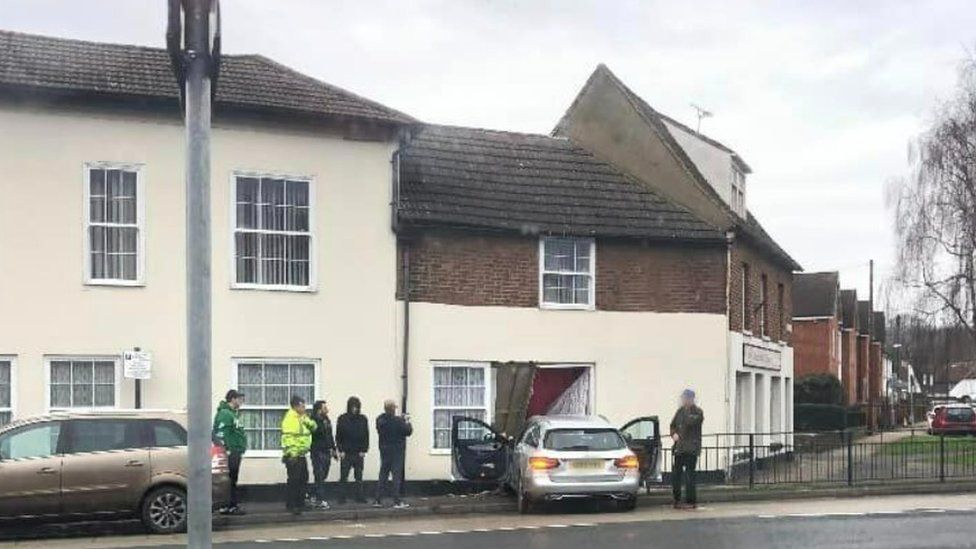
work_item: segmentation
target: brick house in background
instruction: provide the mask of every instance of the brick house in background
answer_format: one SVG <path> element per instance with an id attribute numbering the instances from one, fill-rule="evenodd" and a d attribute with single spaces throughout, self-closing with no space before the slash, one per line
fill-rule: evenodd
<path id="1" fill-rule="evenodd" d="M 793 328 L 794 370 L 797 380 L 812 374 L 829 374 L 843 381 L 842 358 L 842 342 L 839 274 L 835 272 L 820 272 L 818 273 L 795 273 L 793 279 Z"/>
<path id="2" fill-rule="evenodd" d="M 857 292 L 853 289 L 845 289 L 840 292 L 841 323 L 840 330 L 841 358 L 841 380 L 844 390 L 845 404 L 853 404 L 859 401 L 857 377 L 858 369 L 858 357 L 859 331 L 857 310 L 858 306 Z"/>
<path id="3" fill-rule="evenodd" d="M 769 236 L 747 207 L 747 175 L 752 171 L 739 154 L 730 148 L 658 112 L 622 82 L 602 64 L 592 74 L 553 132 L 557 136 L 568 138 L 661 195 L 685 207 L 710 224 L 725 232 L 728 238 L 728 255 L 725 263 L 728 296 L 727 311 L 728 362 L 727 399 L 734 404 L 726 431 L 747 432 L 778 431 L 792 426 L 792 415 L 777 418 L 768 411 L 782 408 L 784 397 L 792 401 L 793 355 L 791 341 L 792 274 L 802 268 Z"/>
<path id="4" fill-rule="evenodd" d="M 870 301 L 860 300 L 857 303 L 858 330 L 857 375 L 856 379 L 857 389 L 857 403 L 865 403 L 870 401 L 870 359 L 871 351 L 870 314 Z"/>

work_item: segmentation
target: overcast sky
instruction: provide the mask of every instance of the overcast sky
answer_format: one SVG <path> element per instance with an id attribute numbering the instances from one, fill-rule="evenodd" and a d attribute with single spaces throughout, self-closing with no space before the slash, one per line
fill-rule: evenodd
<path id="1" fill-rule="evenodd" d="M 892 254 L 890 216 L 884 205 L 884 187 L 889 178 L 906 173 L 906 144 L 924 125 L 937 101 L 950 95 L 959 62 L 976 43 L 976 8 L 971 0 L 892 1 L 682 1 L 456 0 L 436 1 L 222 0 L 224 49 L 228 53 L 259 53 L 430 122 L 549 133 L 597 63 L 606 63 L 619 77 L 657 109 L 693 126 L 692 101 L 716 113 L 704 122 L 701 131 L 736 149 L 754 170 L 748 181 L 748 205 L 770 232 L 807 270 L 841 270 L 843 284 L 867 292 L 867 259 L 877 260 L 880 281 L 890 265 Z M 163 46 L 166 0 L 0 0 L 0 28 L 93 40 Z"/>

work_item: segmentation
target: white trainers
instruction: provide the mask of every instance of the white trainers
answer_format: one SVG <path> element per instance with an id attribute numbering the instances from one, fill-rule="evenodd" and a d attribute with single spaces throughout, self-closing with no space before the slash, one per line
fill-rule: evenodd
<path id="1" fill-rule="evenodd" d="M 407 502 L 403 501 L 398 501 L 400 502 L 396 502 L 393 506 L 394 509 L 405 509 L 410 507 L 410 506 Z"/>
<path id="2" fill-rule="evenodd" d="M 315 507 L 322 510 L 327 510 L 331 508 L 330 504 L 326 501 L 325 500 L 321 500 L 316 503 Z"/>

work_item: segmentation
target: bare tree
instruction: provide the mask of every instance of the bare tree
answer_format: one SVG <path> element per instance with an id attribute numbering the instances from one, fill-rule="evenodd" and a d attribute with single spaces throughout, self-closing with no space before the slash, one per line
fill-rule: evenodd
<path id="1" fill-rule="evenodd" d="M 954 97 L 939 108 L 930 127 L 911 144 L 909 155 L 912 175 L 895 182 L 889 195 L 889 207 L 894 211 L 898 250 L 897 281 L 910 290 L 916 313 L 934 322 L 962 327 L 972 340 L 976 341 L 976 212 L 976 57 L 964 63 L 960 70 L 957 89 Z"/>

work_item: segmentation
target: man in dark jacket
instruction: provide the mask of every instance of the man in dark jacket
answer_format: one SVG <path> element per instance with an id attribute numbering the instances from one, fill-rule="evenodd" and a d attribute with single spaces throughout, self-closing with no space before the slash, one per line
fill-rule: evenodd
<path id="1" fill-rule="evenodd" d="M 357 397 L 353 396 L 347 400 L 347 412 L 337 418 L 335 440 L 340 462 L 340 488 L 339 502 L 344 503 L 347 499 L 348 494 L 346 486 L 350 470 L 354 472 L 355 484 L 355 500 L 364 504 L 365 500 L 362 483 L 364 458 L 369 448 L 369 432 L 368 419 L 361 412 L 361 402 Z"/>
<path id="2" fill-rule="evenodd" d="M 330 470 L 331 460 L 338 459 L 333 434 L 332 422 L 328 415 L 329 410 L 325 401 L 319 400 L 314 403 L 311 417 L 317 426 L 312 433 L 312 443 L 310 453 L 314 479 L 314 485 L 311 494 L 315 506 L 325 510 L 331 508 L 326 500 L 325 483 Z"/>
<path id="3" fill-rule="evenodd" d="M 695 475 L 697 460 L 701 449 L 702 427 L 704 416 L 702 409 L 695 405 L 695 392 L 687 388 L 681 395 L 681 404 L 670 424 L 670 432 L 673 443 L 672 485 L 674 505 L 675 509 L 695 509 L 697 504 L 696 496 Z M 683 478 L 685 487 L 685 503 L 681 502 Z"/>
<path id="4" fill-rule="evenodd" d="M 243 514 L 243 510 L 239 506 L 237 488 L 242 458 L 247 448 L 247 437 L 240 419 L 240 408 L 244 401 L 244 394 L 232 389 L 226 393 L 224 400 L 219 403 L 213 422 L 212 435 L 214 443 L 223 447 L 227 455 L 230 481 L 231 481 L 230 497 L 228 506 L 220 509 L 220 514 Z"/>
<path id="5" fill-rule="evenodd" d="M 387 488 L 387 483 L 392 473 L 394 508 L 400 509 L 410 507 L 400 497 L 404 475 L 406 440 L 412 433 L 412 429 L 409 416 L 396 416 L 397 406 L 393 400 L 385 400 L 384 405 L 384 413 L 378 416 L 376 420 L 376 427 L 378 434 L 381 463 L 376 493 L 376 500 L 374 506 L 378 507 L 382 506 L 382 500 Z"/>

